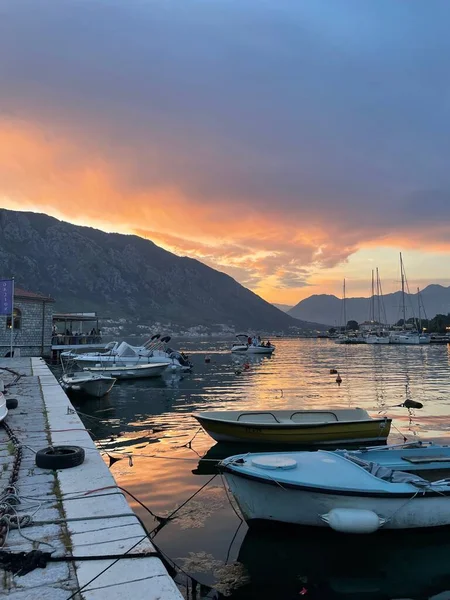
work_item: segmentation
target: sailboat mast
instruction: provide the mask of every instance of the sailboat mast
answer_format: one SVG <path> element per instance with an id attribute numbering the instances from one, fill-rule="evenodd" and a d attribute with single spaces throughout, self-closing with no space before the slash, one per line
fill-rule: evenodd
<path id="1" fill-rule="evenodd" d="M 418 325 L 419 333 L 423 332 L 422 331 L 421 316 L 420 297 L 420 290 L 418 286 L 417 290 L 418 306 Z"/>
<path id="2" fill-rule="evenodd" d="M 344 331 L 348 330 L 347 329 L 346 307 L 346 286 L 345 279 L 344 277 L 343 286 L 343 303 Z"/>
<path id="3" fill-rule="evenodd" d="M 402 299 L 402 303 L 403 325 L 403 329 L 406 329 L 406 315 L 405 294 L 405 280 L 403 262 L 402 258 L 402 254 L 400 251 L 400 256 L 401 278 L 401 283 Z"/>
<path id="4" fill-rule="evenodd" d="M 371 284 L 371 317 L 372 324 L 374 323 L 375 319 L 375 302 L 374 281 L 374 271 L 372 268 L 372 274 L 371 272 L 372 277 Z"/>
<path id="5" fill-rule="evenodd" d="M 381 311 L 380 290 L 380 284 L 378 266 L 376 269 L 376 284 L 377 304 L 377 320 L 380 327 L 381 324 Z"/>

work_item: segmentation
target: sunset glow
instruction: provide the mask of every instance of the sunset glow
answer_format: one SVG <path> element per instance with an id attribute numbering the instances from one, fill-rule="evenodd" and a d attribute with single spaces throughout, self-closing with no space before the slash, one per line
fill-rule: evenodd
<path id="1" fill-rule="evenodd" d="M 225 2 L 197 2 L 189 11 L 178 2 L 171 9 L 162 3 L 117 2 L 105 13 L 99 2 L 92 0 L 86 13 L 78 3 L 42 2 L 42 12 L 30 15 L 31 1 L 20 0 L 5 7 L 5 18 L 10 24 L 0 42 L 3 57 L 9 57 L 1 92 L 4 110 L 0 122 L 0 205 L 5 208 L 42 212 L 76 224 L 144 237 L 177 254 L 192 257 L 226 273 L 271 302 L 293 304 L 314 293 L 341 293 L 342 278 L 348 278 L 349 295 L 369 295 L 370 270 L 379 265 L 387 292 L 398 289 L 398 251 L 403 249 L 411 285 L 450 284 L 448 261 L 450 253 L 450 176 L 445 158 L 448 142 L 445 94 L 433 82 L 448 86 L 443 58 L 449 38 L 439 24 L 450 10 L 442 3 L 434 16 L 433 35 L 422 41 L 420 64 L 414 61 L 416 36 L 424 34 L 422 5 L 414 1 L 407 8 L 384 2 L 377 5 L 380 19 L 368 20 L 360 4 L 342 1 L 342 19 L 335 19 L 324 3 L 289 3 L 277 13 L 272 5 L 245 0 L 241 7 Z M 414 64 L 412 80 L 403 78 L 404 66 Z M 252 23 L 252 36 L 247 36 L 248 18 Z M 422 96 L 424 76 L 429 97 Z M 368 63 L 374 80 L 366 76 Z M 103 27 L 99 38 L 95 25 Z"/>

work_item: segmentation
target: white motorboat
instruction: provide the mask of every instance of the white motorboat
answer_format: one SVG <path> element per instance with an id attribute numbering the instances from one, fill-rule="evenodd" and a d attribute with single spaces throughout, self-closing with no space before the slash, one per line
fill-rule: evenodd
<path id="1" fill-rule="evenodd" d="M 450 469 L 450 447 L 430 445 L 407 449 L 387 450 L 368 450 L 364 452 L 327 451 L 307 452 L 243 454 L 225 459 L 219 465 L 246 521 L 250 524 L 260 520 L 277 521 L 309 526 L 328 527 L 345 533 L 371 533 L 379 529 L 403 529 L 424 528 L 450 525 L 450 478 L 442 479 L 442 469 Z"/>
<path id="2" fill-rule="evenodd" d="M 75 373 L 62 375 L 60 382 L 61 385 L 65 391 L 83 393 L 87 395 L 99 398 L 104 396 L 110 392 L 116 382 L 115 378 L 109 376 L 87 372 L 73 372 Z"/>
<path id="3" fill-rule="evenodd" d="M 127 366 L 139 364 L 165 363 L 170 370 L 184 371 L 188 371 L 192 369 L 192 365 L 187 356 L 180 352 L 173 351 L 165 345 L 172 339 L 168 336 L 156 340 L 150 340 L 141 347 L 134 347 L 123 341 L 112 351 L 105 353 L 98 353 L 98 352 L 82 354 L 77 354 L 73 359 L 80 368 L 100 365 L 101 366 Z"/>
<path id="4" fill-rule="evenodd" d="M 6 403 L 6 399 L 3 393 L 1 391 L 0 393 L 0 422 L 1 422 L 7 417 L 8 413 L 8 411 Z"/>
<path id="5" fill-rule="evenodd" d="M 98 349 L 94 352 L 88 352 L 84 351 L 90 346 L 81 343 L 77 350 L 64 351 L 60 353 L 60 358 L 66 361 L 73 361 L 74 359 L 82 354 L 96 355 L 100 356 L 101 355 L 112 354 L 116 353 L 119 343 L 120 342 L 114 341 L 106 344 L 104 348 Z"/>
<path id="6" fill-rule="evenodd" d="M 168 368 L 167 363 L 151 363 L 147 364 L 143 364 L 106 366 L 96 366 L 84 367 L 83 371 L 91 373 L 98 374 L 109 377 L 113 377 L 120 380 L 129 379 L 151 378 L 161 376 Z"/>
<path id="7" fill-rule="evenodd" d="M 240 334 L 236 336 L 238 342 L 234 343 L 231 349 L 232 353 L 260 354 L 266 355 L 270 355 L 275 351 L 275 346 L 270 343 L 268 340 L 267 343 L 261 342 L 257 342 L 249 344 L 248 341 L 251 336 L 247 336 L 246 334 Z"/>

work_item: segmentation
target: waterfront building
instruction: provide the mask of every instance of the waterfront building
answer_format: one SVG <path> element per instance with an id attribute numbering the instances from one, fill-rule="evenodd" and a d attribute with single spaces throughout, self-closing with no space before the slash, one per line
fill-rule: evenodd
<path id="1" fill-rule="evenodd" d="M 14 308 L 13 323 L 11 315 L 0 315 L 0 356 L 9 356 L 11 347 L 11 328 L 13 324 L 12 338 L 13 352 L 15 356 L 49 356 L 51 351 L 53 307 L 55 302 L 54 298 L 15 287 L 14 292 Z"/>

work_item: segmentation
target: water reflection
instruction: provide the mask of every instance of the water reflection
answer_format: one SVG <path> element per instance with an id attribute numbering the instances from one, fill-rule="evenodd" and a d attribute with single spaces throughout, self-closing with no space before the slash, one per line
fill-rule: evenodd
<path id="1" fill-rule="evenodd" d="M 76 403 L 85 423 L 105 453 L 123 459 L 112 465 L 111 470 L 119 484 L 133 493 L 157 515 L 166 515 L 182 504 L 216 473 L 215 463 L 228 455 L 245 452 L 248 448 L 218 445 L 201 430 L 191 413 L 204 410 L 300 409 L 336 406 L 360 406 L 375 415 L 386 414 L 394 419 L 389 442 L 396 443 L 407 437 L 449 442 L 450 402 L 449 353 L 446 346 L 411 347 L 393 346 L 343 346 L 320 340 L 276 340 L 277 350 L 271 358 L 231 356 L 228 342 L 195 341 L 182 343 L 194 364 L 194 371 L 181 377 L 125 382 L 116 385 L 107 398 Z M 176 517 L 160 530 L 155 540 L 164 552 L 204 585 L 217 587 L 221 594 L 231 593 L 233 598 L 299 598 L 305 587 L 304 598 L 429 598 L 449 588 L 445 555 L 449 552 L 450 532 L 416 533 L 402 537 L 338 538 L 320 531 L 280 532 L 248 532 L 243 524 L 233 540 L 239 521 L 229 504 L 219 474 Z M 423 410 L 409 411 L 398 406 L 408 397 L 424 403 Z M 156 521 L 145 510 L 131 503 L 150 530 Z M 343 379 L 338 387 L 330 368 L 337 369 Z M 207 597 L 206 586 L 202 596 L 197 588 L 197 598 Z M 131 453 L 134 467 L 129 466 L 128 457 Z"/>
<path id="2" fill-rule="evenodd" d="M 302 597 L 315 599 L 340 600 L 346 599 L 371 600 L 387 600 L 398 598 L 419 600 L 435 598 L 441 600 L 450 599 L 450 570 L 448 559 L 450 548 L 450 530 L 407 532 L 400 533 L 384 532 L 368 538 L 364 536 L 347 536 L 326 530 L 285 527 L 271 527 L 260 530 L 248 530 L 240 548 L 237 559 L 247 577 L 228 597 L 234 600 L 282 598 L 286 600 Z"/>

